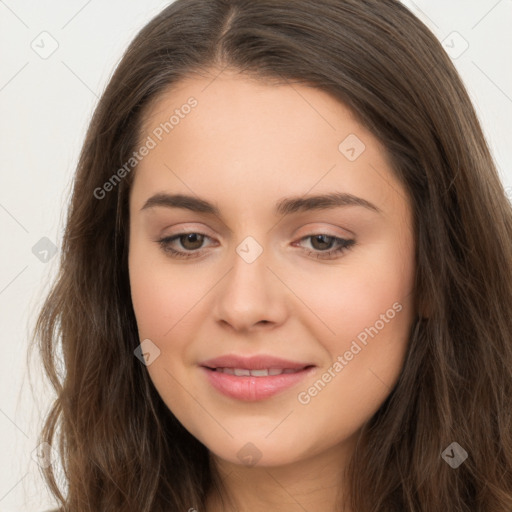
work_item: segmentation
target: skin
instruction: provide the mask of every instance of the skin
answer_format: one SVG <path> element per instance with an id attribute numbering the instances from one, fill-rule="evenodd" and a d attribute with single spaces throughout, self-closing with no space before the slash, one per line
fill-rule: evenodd
<path id="1" fill-rule="evenodd" d="M 402 369 L 415 309 L 412 292 L 415 267 L 412 214 L 406 192 L 395 177 L 382 144 L 359 123 L 348 108 L 323 91 L 300 85 L 271 86 L 235 72 L 213 72 L 211 77 L 188 77 L 153 103 L 144 118 L 141 141 L 193 95 L 199 103 L 137 165 L 130 197 L 129 269 L 132 299 L 141 341 L 149 338 L 161 352 L 146 368 L 161 397 L 180 422 L 209 449 L 235 511 L 335 510 L 336 494 L 343 491 L 343 472 L 360 431 L 389 395 Z M 317 365 L 315 374 L 294 387 L 263 401 L 245 402 L 224 396 L 209 385 L 198 365 L 204 360 L 229 353 L 270 355 Z M 335 192 L 347 192 L 375 204 L 381 213 L 355 205 L 275 216 L 274 203 L 285 197 Z M 181 193 L 202 198 L 218 206 L 221 216 L 159 206 L 141 210 L 147 199 L 157 193 Z M 356 336 L 377 322 L 396 302 L 402 307 L 367 343 L 339 372 L 332 370 L 333 363 L 349 349 Z M 202 255 L 188 259 L 175 259 L 163 250 L 157 240 L 184 232 L 204 234 L 203 242 L 178 239 L 170 244 L 176 250 Z M 356 244 L 326 260 L 316 255 L 339 246 L 330 239 L 315 242 L 313 234 L 356 240 Z M 352 162 L 337 147 L 351 133 L 365 144 L 365 150 Z M 264 250 L 250 265 L 236 251 L 238 245 L 250 235 Z M 335 375 L 308 403 L 300 403 L 298 394 L 307 390 L 330 368 Z M 245 465 L 237 454 L 247 443 L 257 465 Z M 207 512 L 224 511 L 213 491 L 208 500 Z"/>

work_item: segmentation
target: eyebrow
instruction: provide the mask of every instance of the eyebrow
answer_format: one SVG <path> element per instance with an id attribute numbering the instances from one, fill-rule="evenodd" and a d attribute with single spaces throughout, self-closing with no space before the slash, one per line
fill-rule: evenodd
<path id="1" fill-rule="evenodd" d="M 372 203 L 362 198 L 346 193 L 337 192 L 327 194 L 282 198 L 276 203 L 273 214 L 285 216 L 300 212 L 316 210 L 322 210 L 331 209 L 348 206 L 356 206 L 363 207 L 378 213 L 382 213 L 382 210 Z M 142 211 L 156 207 L 179 208 L 186 209 L 194 212 L 203 213 L 220 216 L 220 210 L 213 204 L 205 200 L 200 198 L 182 194 L 175 194 L 157 193 L 148 199 L 140 210 Z"/>

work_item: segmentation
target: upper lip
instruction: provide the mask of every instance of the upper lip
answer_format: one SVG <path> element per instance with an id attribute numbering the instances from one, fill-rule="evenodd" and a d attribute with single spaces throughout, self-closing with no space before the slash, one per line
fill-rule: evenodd
<path id="1" fill-rule="evenodd" d="M 199 365 L 210 368 L 232 368 L 253 370 L 264 369 L 302 369 L 309 366 L 315 366 L 310 363 L 306 363 L 287 360 L 268 355 L 241 356 L 234 354 L 229 354 L 204 361 Z"/>

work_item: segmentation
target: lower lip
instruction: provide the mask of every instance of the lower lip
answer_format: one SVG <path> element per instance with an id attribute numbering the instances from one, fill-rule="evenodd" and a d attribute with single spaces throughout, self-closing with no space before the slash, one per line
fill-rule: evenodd
<path id="1" fill-rule="evenodd" d="M 212 386 L 225 395 L 239 400 L 250 401 L 256 401 L 266 399 L 294 386 L 316 370 L 314 366 L 294 373 L 290 373 L 271 376 L 258 377 L 250 376 L 237 376 L 221 372 L 204 367 L 201 367 Z"/>

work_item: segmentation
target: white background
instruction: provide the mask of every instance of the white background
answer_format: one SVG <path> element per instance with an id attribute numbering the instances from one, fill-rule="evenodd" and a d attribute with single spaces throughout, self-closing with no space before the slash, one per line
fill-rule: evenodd
<path id="1" fill-rule="evenodd" d="M 156 0 L 120 1 L 79 0 L 59 1 L 0 0 L 0 156 L 0 234 L 3 248 L 0 252 L 0 316 L 2 329 L 0 343 L 0 512 L 27 511 L 40 512 L 54 505 L 42 483 L 37 463 L 31 458 L 43 416 L 52 398 L 48 385 L 42 382 L 37 358 L 33 361 L 34 389 L 30 387 L 27 374 L 26 349 L 39 306 L 57 269 L 58 253 L 44 263 L 31 250 L 44 236 L 60 247 L 71 182 L 86 128 L 98 99 L 125 48 L 140 28 L 170 2 Z M 467 40 L 468 49 L 453 60 L 467 86 L 490 144 L 504 184 L 512 199 L 512 154 L 509 131 L 512 120 L 512 30 L 512 0 L 404 0 L 405 4 L 425 22 L 441 41 L 445 40 L 458 54 Z M 46 49 L 51 48 L 52 38 L 58 43 L 58 49 L 46 59 L 41 58 L 30 45 L 43 47 L 42 38 Z M 44 30 L 52 36 L 39 36 Z"/>

